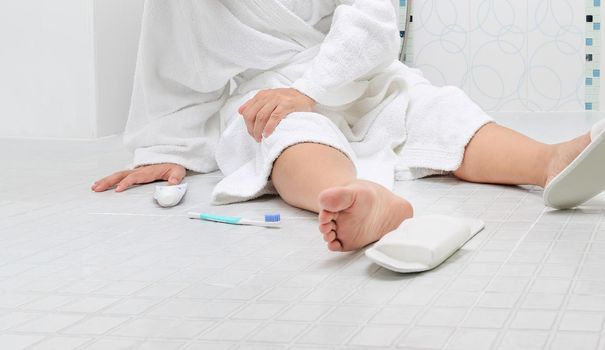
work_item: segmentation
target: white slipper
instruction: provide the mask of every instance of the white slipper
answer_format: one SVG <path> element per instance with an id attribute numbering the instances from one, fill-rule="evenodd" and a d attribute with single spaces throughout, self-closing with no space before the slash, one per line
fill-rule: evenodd
<path id="1" fill-rule="evenodd" d="M 543 196 L 545 205 L 557 209 L 567 209 L 575 207 L 591 199 L 605 190 L 605 119 L 594 125 L 591 131 L 591 142 L 586 149 L 546 186 Z"/>
<path id="2" fill-rule="evenodd" d="M 370 248 L 365 251 L 365 255 L 379 265 L 387 269 L 397 272 L 408 273 L 426 271 L 438 266 L 459 249 L 470 239 L 485 227 L 485 223 L 481 220 L 469 218 L 460 218 L 438 215 L 429 215 L 405 220 L 397 229 L 387 234 Z"/>

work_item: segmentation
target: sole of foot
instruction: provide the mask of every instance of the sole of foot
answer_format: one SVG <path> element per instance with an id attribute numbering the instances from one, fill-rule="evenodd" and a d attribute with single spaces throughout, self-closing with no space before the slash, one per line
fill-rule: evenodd
<path id="1" fill-rule="evenodd" d="M 413 209 L 410 203 L 382 186 L 368 181 L 359 180 L 347 186 L 330 188 L 320 193 L 319 200 L 321 210 L 319 214 L 319 227 L 330 251 L 351 251 L 359 249 L 378 240 L 388 233 L 396 229 L 404 220 L 413 216 Z"/>

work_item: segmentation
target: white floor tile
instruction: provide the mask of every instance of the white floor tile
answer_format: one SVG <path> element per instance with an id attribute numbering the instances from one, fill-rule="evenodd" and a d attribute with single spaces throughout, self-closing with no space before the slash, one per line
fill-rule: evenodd
<path id="1" fill-rule="evenodd" d="M 375 266 L 360 252 L 345 255 L 328 252 L 317 231 L 315 215 L 289 207 L 273 196 L 246 203 L 217 207 L 210 205 L 210 191 L 221 178 L 219 173 L 189 176 L 190 189 L 181 206 L 161 210 L 151 199 L 154 185 L 139 186 L 119 195 L 112 191 L 97 195 L 89 190 L 91 182 L 127 164 L 130 158 L 118 138 L 89 142 L 0 140 L 0 158 L 11 160 L 11 168 L 0 176 L 0 347 L 8 349 L 356 349 L 376 348 L 449 349 L 597 349 L 605 343 L 605 196 L 600 196 L 578 210 L 558 211 L 543 208 L 540 188 L 468 184 L 447 176 L 397 183 L 394 190 L 414 203 L 417 215 L 439 213 L 477 217 L 486 221 L 488 227 L 438 269 L 420 274 L 400 275 Z M 279 230 L 224 225 L 186 219 L 188 210 L 261 215 L 265 212 L 281 212 L 285 226 Z M 560 130 L 549 137 L 562 135 Z"/>

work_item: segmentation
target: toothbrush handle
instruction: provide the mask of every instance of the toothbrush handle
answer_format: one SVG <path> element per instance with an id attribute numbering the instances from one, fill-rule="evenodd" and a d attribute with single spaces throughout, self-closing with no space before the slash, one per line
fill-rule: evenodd
<path id="1" fill-rule="evenodd" d="M 190 218 L 217 222 L 231 224 L 240 224 L 241 218 L 237 217 L 233 217 L 214 215 L 202 213 L 195 213 L 191 212 L 187 214 Z"/>
<path id="2" fill-rule="evenodd" d="M 222 223 L 233 224 L 240 224 L 241 218 L 237 217 L 222 216 L 202 213 L 200 216 L 201 219 L 209 221 L 213 221 Z"/>

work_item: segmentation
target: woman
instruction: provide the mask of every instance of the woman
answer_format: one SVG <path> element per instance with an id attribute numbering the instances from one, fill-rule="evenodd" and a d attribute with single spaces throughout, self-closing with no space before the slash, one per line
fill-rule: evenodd
<path id="1" fill-rule="evenodd" d="M 134 169 L 116 173 L 95 183 L 92 190 L 100 192 L 115 186 L 119 193 L 133 185 L 162 180 L 178 185 L 183 179 L 187 169 L 204 173 L 220 169 L 225 176 L 212 193 L 215 203 L 223 204 L 248 200 L 269 193 L 278 193 L 287 204 L 319 213 L 319 228 L 331 251 L 355 250 L 379 239 L 414 214 L 410 203 L 390 191 L 394 179 L 417 178 L 434 174 L 451 173 L 465 181 L 502 184 L 530 184 L 544 187 L 592 142 L 589 133 L 559 145 L 545 145 L 498 125 L 459 89 L 454 87 L 435 88 L 416 70 L 408 68 L 397 60 L 399 41 L 395 10 L 391 0 L 147 0 L 131 111 L 125 135 L 125 143 L 134 150 Z"/>

